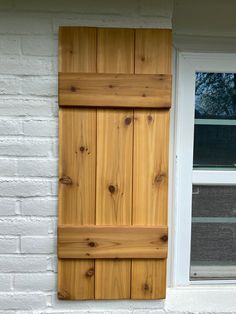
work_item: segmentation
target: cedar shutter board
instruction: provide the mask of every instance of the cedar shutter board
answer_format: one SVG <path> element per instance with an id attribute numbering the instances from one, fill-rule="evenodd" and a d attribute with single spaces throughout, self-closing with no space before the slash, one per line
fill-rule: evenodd
<path id="1" fill-rule="evenodd" d="M 60 106 L 91 106 L 112 107 L 159 108 L 170 108 L 171 104 L 171 75 L 127 74 L 102 74 L 72 73 L 59 73 L 59 102 Z"/>
<path id="2" fill-rule="evenodd" d="M 58 275 L 58 298 L 63 299 L 160 299 L 165 297 L 166 282 L 167 228 L 168 165 L 169 109 L 171 102 L 171 31 L 162 29 L 123 29 L 72 27 L 61 27 L 59 39 L 59 160 L 59 196 L 58 249 L 59 260 Z M 124 240 L 125 234 L 129 234 L 129 241 Z M 145 93 L 142 86 L 147 87 Z"/>

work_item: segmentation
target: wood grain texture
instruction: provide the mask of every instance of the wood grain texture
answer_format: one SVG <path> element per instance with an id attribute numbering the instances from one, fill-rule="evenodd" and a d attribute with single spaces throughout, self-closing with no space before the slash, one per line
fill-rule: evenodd
<path id="1" fill-rule="evenodd" d="M 133 134 L 132 130 L 133 120 L 133 110 L 114 110 L 108 112 L 102 109 L 98 109 L 97 118 L 98 123 L 97 158 L 97 189 L 96 212 L 96 224 L 131 225 L 132 180 L 132 152 Z M 134 69 L 134 30 L 120 29 L 98 29 L 97 73 L 133 73 Z M 131 260 L 100 260 L 95 262 L 96 269 L 95 280 L 95 299 L 130 299 L 130 282 Z"/>
<path id="2" fill-rule="evenodd" d="M 167 242 L 168 238 L 167 231 L 167 227 L 129 227 L 125 226 L 121 227 L 99 226 L 82 226 L 60 225 L 58 229 L 58 256 L 62 258 L 80 258 L 84 259 L 89 258 L 104 258 L 108 259 L 113 258 L 167 258 Z"/>
<path id="3" fill-rule="evenodd" d="M 79 225 L 95 223 L 95 181 L 96 173 L 95 169 L 96 165 L 96 110 L 60 108 L 59 113 L 59 211 L 58 216 L 59 224 L 74 223 Z M 59 32 L 59 71 L 68 72 L 96 72 L 96 29 L 92 28 L 62 27 Z M 90 260 L 70 260 L 58 259 L 58 297 L 61 299 L 93 299 L 95 294 L 94 289 L 94 261 Z"/>
<path id="4" fill-rule="evenodd" d="M 134 73 L 134 29 L 110 28 L 99 28 L 97 31 L 98 38 L 97 39 L 97 73 Z"/>
<path id="5" fill-rule="evenodd" d="M 172 53 L 172 31 L 169 29 L 135 29 L 135 44 L 136 42 L 135 51 L 135 73 L 144 74 L 167 74 L 171 75 Z"/>
<path id="6" fill-rule="evenodd" d="M 168 158 L 169 136 L 169 110 L 142 110 L 134 109 L 134 116 L 135 123 L 134 128 L 134 177 L 133 198 L 134 202 L 133 207 L 133 225 L 143 224 L 150 225 L 156 225 L 160 224 L 167 225 L 168 199 Z M 138 29 L 135 35 L 135 73 L 140 74 L 171 74 L 171 30 L 144 30 Z M 131 299 L 161 299 L 165 297 L 166 285 L 166 260 L 132 260 L 132 276 Z M 143 209 L 143 204 L 145 204 L 145 212 Z"/>
<path id="7" fill-rule="evenodd" d="M 96 72 L 96 62 L 97 30 L 96 28 L 80 27 L 59 27 L 59 72 Z"/>
<path id="8" fill-rule="evenodd" d="M 59 102 L 60 106 L 82 106 L 115 107 L 168 108 L 171 106 L 171 75 L 152 75 L 142 74 L 138 75 L 128 74 L 113 74 L 67 73 L 59 73 Z"/>
<path id="9" fill-rule="evenodd" d="M 135 299 L 164 299 L 166 296 L 166 259 L 157 259 L 159 260 L 151 259 L 137 259 L 132 261 L 132 279 L 131 277 L 132 285 L 132 298 Z"/>
<path id="10" fill-rule="evenodd" d="M 134 202 L 133 207 L 133 224 L 136 225 L 144 224 L 149 225 L 156 225 L 160 224 L 167 225 L 168 191 L 168 162 L 169 112 L 164 110 L 152 111 L 147 112 L 146 110 L 142 111 L 135 110 L 134 143 L 134 177 L 133 198 Z M 166 268 L 166 260 L 132 260 L 132 288 L 131 297 L 134 299 L 160 299 L 165 297 L 166 286 L 165 282 Z"/>
<path id="11" fill-rule="evenodd" d="M 155 110 L 151 111 L 141 110 L 135 110 L 135 114 L 134 119 L 135 123 L 134 128 L 134 167 L 133 200 L 133 225 L 153 225 L 162 224 L 167 225 L 167 211 L 168 189 L 168 150 L 169 128 L 169 112 L 165 110 Z"/>

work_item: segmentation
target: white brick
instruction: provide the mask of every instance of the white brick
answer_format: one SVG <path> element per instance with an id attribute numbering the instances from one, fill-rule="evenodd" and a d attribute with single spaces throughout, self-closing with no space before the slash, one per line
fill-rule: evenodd
<path id="1" fill-rule="evenodd" d="M 50 182 L 46 181 L 38 180 L 22 180 L 4 179 L 0 179 L 0 196 L 7 197 L 16 197 L 14 196 L 22 197 L 43 196 L 51 195 L 51 186 Z"/>
<path id="2" fill-rule="evenodd" d="M 0 234 L 3 235 L 23 235 L 21 236 L 28 235 L 38 235 L 42 236 L 48 234 L 48 231 L 51 225 L 50 221 L 46 219 L 33 218 L 25 217 L 17 217 L 13 218 L 0 218 Z"/>
<path id="3" fill-rule="evenodd" d="M 43 56 L 57 56 L 58 52 L 58 40 L 52 35 L 50 36 L 26 36 L 22 37 L 22 51 L 24 55 Z"/>
<path id="4" fill-rule="evenodd" d="M 51 184 L 52 188 L 51 192 L 52 196 L 58 196 L 58 179 L 54 180 L 52 180 Z"/>
<path id="5" fill-rule="evenodd" d="M 10 55 L 19 55 L 20 53 L 20 37 L 18 36 L 12 36 L 0 35 L 0 55 L 5 55 L 3 54 Z"/>
<path id="6" fill-rule="evenodd" d="M 0 95 L 16 95 L 20 93 L 21 91 L 21 82 L 19 78 L 10 77 L 6 76 L 2 76 L 4 77 L 0 77 Z"/>
<path id="7" fill-rule="evenodd" d="M 50 257 L 50 258 L 49 262 L 50 260 L 49 269 L 47 270 L 50 270 L 56 273 L 57 273 L 58 269 L 58 260 L 57 255 L 55 256 Z"/>
<path id="8" fill-rule="evenodd" d="M 56 253 L 56 239 L 53 237 L 22 237 L 21 240 L 21 251 L 22 253 L 35 254 L 47 254 Z"/>
<path id="9" fill-rule="evenodd" d="M 50 77 L 52 78 L 46 77 L 41 77 L 40 79 L 37 77 L 27 77 L 23 79 L 22 80 L 22 93 L 27 96 L 31 95 L 36 96 L 57 96 L 58 92 L 57 77 Z"/>
<path id="10" fill-rule="evenodd" d="M 12 176 L 16 175 L 17 171 L 17 164 L 16 160 L 12 159 L 8 159 L 0 158 L 0 172 L 1 176 Z M 0 215 L 1 213 L 1 206 L 0 208 Z"/>
<path id="11" fill-rule="evenodd" d="M 8 216 L 15 215 L 16 211 L 16 205 L 17 203 L 16 199 L 14 199 L 0 198 L 0 215 L 3 216 Z M 0 163 L 1 165 L 1 161 Z M 1 170 L 1 166 L 0 168 Z"/>
<path id="12" fill-rule="evenodd" d="M 18 160 L 18 173 L 20 176 L 39 177 L 53 177 L 57 176 L 57 160 L 55 159 L 26 159 L 24 160 Z"/>
<path id="13" fill-rule="evenodd" d="M 23 126 L 23 131 L 26 136 L 37 136 L 44 137 L 57 136 L 58 134 L 58 127 L 57 122 L 58 121 L 50 119 L 52 120 L 32 120 L 24 121 Z"/>
<path id="14" fill-rule="evenodd" d="M 11 289 L 11 276 L 7 274 L 0 274 L 0 291 L 10 291 Z"/>
<path id="15" fill-rule="evenodd" d="M 58 105 L 57 104 L 57 99 L 46 98 L 44 99 L 33 99 L 31 98 L 21 99 L 18 95 L 17 98 L 1 98 L 0 105 L 0 115 L 3 116 L 15 116 L 20 117 L 31 116 L 35 117 L 39 116 L 40 117 L 47 117 L 54 116 L 55 114 L 55 108 L 57 109 Z"/>
<path id="16" fill-rule="evenodd" d="M 58 139 L 54 139 L 52 142 L 52 150 L 53 156 L 57 158 L 58 156 L 59 147 L 58 143 Z"/>
<path id="17" fill-rule="evenodd" d="M 32 272 L 30 273 L 37 272 L 46 272 L 48 267 L 49 262 L 49 258 L 46 256 L 24 256 L 26 255 L 20 256 L 7 255 L 5 256 L 0 256 L 0 269 L 2 273 L 12 273 L 19 272 L 23 273 Z"/>
<path id="18" fill-rule="evenodd" d="M 0 309 L 3 310 L 41 310 L 45 308 L 47 300 L 46 295 L 39 293 L 19 293 L 13 292 L 15 293 L 0 293 Z M 33 313 L 29 313 L 27 314 L 31 314 Z"/>
<path id="19" fill-rule="evenodd" d="M 50 155 L 52 147 L 52 143 L 50 140 L 44 139 L 11 139 L 3 138 L 5 139 L 0 139 L 0 156 L 22 156 L 20 157 L 29 156 L 35 156 L 46 157 Z"/>
<path id="20" fill-rule="evenodd" d="M 34 199 L 22 199 L 21 204 L 21 211 L 23 215 L 45 216 L 55 216 L 57 213 L 57 200 L 55 199 L 46 199 L 40 198 L 42 199 L 36 198 Z"/>
<path id="21" fill-rule="evenodd" d="M 23 133 L 22 122 L 18 120 L 8 120 L 4 119 L 6 120 L 0 120 L 0 136 L 5 135 L 22 135 Z"/>
<path id="22" fill-rule="evenodd" d="M 20 56 L 1 56 L 0 61 L 0 73 L 2 74 L 15 75 L 49 75 L 53 73 L 54 69 L 54 60 L 48 57 L 36 57 L 26 56 L 28 57 Z"/>
<path id="23" fill-rule="evenodd" d="M 3 14 L 0 15 L 0 33 L 3 34 L 31 34 L 29 35 L 36 34 L 47 34 L 51 33 L 52 29 L 50 18 L 51 17 L 44 17 L 32 16 L 28 14 L 25 14 L 13 13 L 12 12 L 8 14 L 7 13 Z"/>
<path id="24" fill-rule="evenodd" d="M 12 253 L 16 253 L 18 250 L 18 238 L 16 237 L 4 237 L 6 238 L 1 237 L 0 240 L 0 252 L 1 254 Z M 2 269 L 0 269 L 1 273 L 2 271 Z"/>
<path id="25" fill-rule="evenodd" d="M 16 274 L 14 277 L 14 287 L 16 290 L 23 291 L 46 291 L 55 290 L 56 288 L 56 275 L 53 273 L 38 274 L 34 273 L 36 274 Z"/>

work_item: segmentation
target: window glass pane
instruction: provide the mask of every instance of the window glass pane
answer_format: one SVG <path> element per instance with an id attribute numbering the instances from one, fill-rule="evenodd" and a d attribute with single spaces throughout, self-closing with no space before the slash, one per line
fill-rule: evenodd
<path id="1" fill-rule="evenodd" d="M 236 278 L 236 186 L 197 186 L 193 186 L 192 205 L 192 228 L 191 251 L 191 272 L 190 274 L 191 280 L 208 279 L 215 279 Z"/>
<path id="2" fill-rule="evenodd" d="M 195 121 L 194 144 L 194 167 L 228 167 L 232 168 L 236 167 L 236 74 L 232 73 L 210 73 L 196 72 L 195 99 Z"/>

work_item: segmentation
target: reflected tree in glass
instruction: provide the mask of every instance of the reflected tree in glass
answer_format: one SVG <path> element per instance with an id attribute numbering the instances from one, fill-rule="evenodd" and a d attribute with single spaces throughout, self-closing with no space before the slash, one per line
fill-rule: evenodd
<path id="1" fill-rule="evenodd" d="M 236 74 L 232 73 L 210 73 L 196 72 L 195 98 L 195 118 L 200 119 L 204 118 L 207 119 L 211 118 L 212 119 L 216 118 L 219 119 L 236 119 Z"/>

